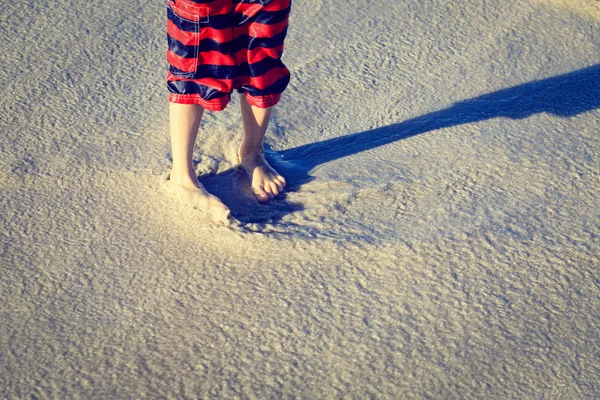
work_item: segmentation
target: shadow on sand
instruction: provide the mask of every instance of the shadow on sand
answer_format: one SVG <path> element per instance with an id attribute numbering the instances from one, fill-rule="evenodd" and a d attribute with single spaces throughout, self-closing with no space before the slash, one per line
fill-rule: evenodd
<path id="1" fill-rule="evenodd" d="M 322 164 L 410 137 L 443 128 L 500 117 L 520 119 L 539 113 L 545 112 L 561 117 L 569 117 L 600 108 L 600 64 L 594 66 L 550 78 L 519 85 L 456 103 L 448 108 L 384 127 L 309 144 L 275 153 L 267 152 L 268 160 L 286 179 L 288 183 L 286 190 L 290 192 L 296 190 L 303 184 L 313 179 L 308 172 Z M 236 168 L 211 176 L 201 177 L 202 182 L 208 190 L 221 198 L 232 210 L 234 216 L 242 223 L 254 223 L 275 222 L 290 213 L 303 209 L 302 205 L 288 202 L 284 193 L 274 200 L 266 204 L 259 204 L 254 200 L 247 181 Z"/>

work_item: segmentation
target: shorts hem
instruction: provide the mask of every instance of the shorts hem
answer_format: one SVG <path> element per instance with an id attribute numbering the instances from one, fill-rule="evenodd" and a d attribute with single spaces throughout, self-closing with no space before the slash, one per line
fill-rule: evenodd
<path id="1" fill-rule="evenodd" d="M 200 95 L 196 94 L 191 95 L 189 94 L 178 94 L 170 93 L 168 99 L 169 102 L 179 104 L 197 104 L 206 109 L 212 111 L 221 111 L 225 109 L 230 100 L 229 96 L 210 100 L 203 99 Z"/>
<path id="2" fill-rule="evenodd" d="M 246 92 L 245 96 L 248 103 L 259 108 L 266 108 L 274 106 L 280 101 L 281 94 L 277 94 L 260 96 L 252 96 Z"/>

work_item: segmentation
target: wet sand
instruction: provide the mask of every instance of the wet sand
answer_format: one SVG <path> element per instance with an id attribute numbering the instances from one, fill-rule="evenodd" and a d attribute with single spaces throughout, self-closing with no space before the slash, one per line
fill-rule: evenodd
<path id="1" fill-rule="evenodd" d="M 231 227 L 214 226 L 201 211 L 169 195 L 165 187 L 170 164 L 165 76 L 164 3 L 51 1 L 44 3 L 29 1 L 4 4 L 1 27 L 3 38 L 0 164 L 0 397 L 7 398 L 538 398 L 592 399 L 600 397 L 600 281 L 599 202 L 600 6 L 593 0 L 396 2 L 295 0 L 284 58 L 293 80 L 273 115 L 267 138 L 269 160 L 288 180 L 288 191 L 265 206 L 256 202 L 234 161 L 242 127 L 237 98 L 223 113 L 205 113 L 196 151 L 197 170 L 206 189 L 221 197 L 236 217 Z"/>

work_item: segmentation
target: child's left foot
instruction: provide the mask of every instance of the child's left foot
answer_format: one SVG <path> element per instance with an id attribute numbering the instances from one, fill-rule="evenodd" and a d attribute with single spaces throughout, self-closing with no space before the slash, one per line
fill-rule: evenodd
<path id="1" fill-rule="evenodd" d="M 263 203 L 275 197 L 282 192 L 286 183 L 285 179 L 270 166 L 264 157 L 264 152 L 260 151 L 243 151 L 240 149 L 238 152 L 238 158 L 241 166 L 251 179 L 251 187 L 258 201 Z"/>

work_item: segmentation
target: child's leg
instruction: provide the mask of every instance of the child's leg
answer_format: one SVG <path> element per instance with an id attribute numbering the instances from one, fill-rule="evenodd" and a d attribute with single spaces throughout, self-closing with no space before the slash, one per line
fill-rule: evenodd
<path id="1" fill-rule="evenodd" d="M 189 104 L 169 103 L 171 144 L 173 161 L 170 177 L 170 183 L 184 189 L 187 189 L 194 197 L 195 203 L 202 205 L 212 216 L 216 222 L 227 222 L 229 215 L 229 209 L 216 197 L 207 193 L 198 180 L 194 170 L 192 161 L 193 155 L 193 150 L 203 113 L 203 108 L 196 104 Z"/>
<path id="2" fill-rule="evenodd" d="M 173 161 L 170 177 L 170 181 L 175 184 L 191 189 L 196 187 L 199 184 L 194 170 L 192 161 L 195 142 L 204 110 L 201 106 L 194 104 L 187 104 L 169 103 L 171 145 Z"/>
<path id="3" fill-rule="evenodd" d="M 284 178 L 273 169 L 264 158 L 263 140 L 267 129 L 272 109 L 272 107 L 264 108 L 260 108 L 249 104 L 246 100 L 246 96 L 243 93 L 240 97 L 241 103 L 241 110 L 243 122 L 243 137 L 238 152 L 240 164 L 250 177 L 252 182 L 252 188 L 258 201 L 265 202 L 277 196 L 283 189 L 286 183 Z"/>

